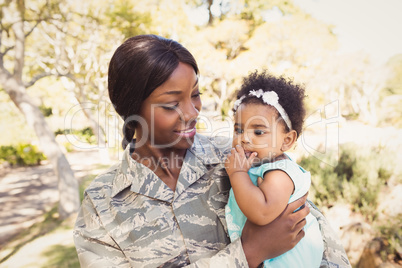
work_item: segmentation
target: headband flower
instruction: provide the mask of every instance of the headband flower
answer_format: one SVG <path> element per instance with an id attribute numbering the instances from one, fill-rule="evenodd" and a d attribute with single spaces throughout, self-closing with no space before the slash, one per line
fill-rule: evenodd
<path id="1" fill-rule="evenodd" d="M 272 106 L 278 111 L 280 115 L 283 119 L 290 130 L 292 130 L 292 125 L 288 115 L 281 105 L 279 103 L 279 98 L 276 92 L 272 91 L 269 91 L 265 92 L 261 89 L 257 90 L 253 90 L 249 92 L 248 96 L 253 96 L 258 98 L 262 98 L 262 99 L 264 103 Z M 239 99 L 235 101 L 234 106 L 234 110 L 236 111 L 246 96 L 247 95 L 242 95 Z"/>

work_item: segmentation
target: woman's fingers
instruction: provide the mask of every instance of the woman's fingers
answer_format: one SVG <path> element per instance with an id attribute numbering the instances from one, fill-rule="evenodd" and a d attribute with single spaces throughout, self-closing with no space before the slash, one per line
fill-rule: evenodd
<path id="1" fill-rule="evenodd" d="M 303 229 L 306 224 L 306 219 L 304 218 L 303 217 L 300 221 L 295 224 L 294 229 L 295 232 L 300 233 L 302 230 L 303 232 Z"/>
<path id="2" fill-rule="evenodd" d="M 286 210 L 288 213 L 292 213 L 299 208 L 304 206 L 306 202 L 308 193 L 305 194 L 305 195 L 289 204 L 286 209 Z M 304 216 L 307 216 L 308 212 L 307 214 Z"/>
<path id="3" fill-rule="evenodd" d="M 260 186 L 262 184 L 263 180 L 261 177 L 258 177 L 257 181 L 257 185 Z"/>

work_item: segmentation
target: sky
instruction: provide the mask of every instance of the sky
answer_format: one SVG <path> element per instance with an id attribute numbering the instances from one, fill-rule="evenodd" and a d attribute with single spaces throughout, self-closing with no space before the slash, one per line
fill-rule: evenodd
<path id="1" fill-rule="evenodd" d="M 391 56 L 398 54 L 402 54 L 402 0 L 293 0 L 301 9 L 310 14 L 315 18 L 335 26 L 335 32 L 341 45 L 341 52 L 347 52 L 364 51 L 370 54 L 373 60 L 384 64 Z"/>

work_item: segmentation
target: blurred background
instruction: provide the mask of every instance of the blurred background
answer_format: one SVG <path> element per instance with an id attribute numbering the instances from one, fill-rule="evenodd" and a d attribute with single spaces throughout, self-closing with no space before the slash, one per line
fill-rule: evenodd
<path id="1" fill-rule="evenodd" d="M 402 125 L 402 2 L 398 0 L 226 0 L 161 0 L 157 1 L 111 0 L 0 0 L 0 204 L 0 267 L 79 267 L 72 238 L 72 228 L 84 189 L 96 176 L 118 160 L 121 155 L 121 130 L 123 123 L 114 111 L 107 94 L 107 71 L 109 61 L 115 49 L 127 38 L 135 35 L 153 33 L 177 40 L 192 52 L 199 64 L 203 107 L 197 127 L 199 132 L 208 135 L 231 135 L 232 114 L 231 109 L 242 78 L 255 69 L 266 69 L 274 75 L 284 75 L 305 86 L 308 111 L 303 134 L 291 154 L 299 164 L 312 173 L 312 185 L 309 197 L 323 212 L 342 241 L 353 267 L 402 267 L 402 166 Z"/>

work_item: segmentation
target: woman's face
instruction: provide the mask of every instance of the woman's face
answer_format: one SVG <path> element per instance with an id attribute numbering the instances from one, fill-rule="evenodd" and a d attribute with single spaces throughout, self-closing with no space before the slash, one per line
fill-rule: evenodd
<path id="1" fill-rule="evenodd" d="M 190 65 L 184 63 L 180 63 L 167 81 L 153 91 L 151 95 L 143 102 L 140 112 L 141 121 L 136 129 L 136 147 L 146 144 L 156 148 L 183 149 L 187 149 L 191 147 L 196 133 L 196 120 L 202 105 L 201 102 L 198 83 L 198 78 L 194 70 Z"/>

